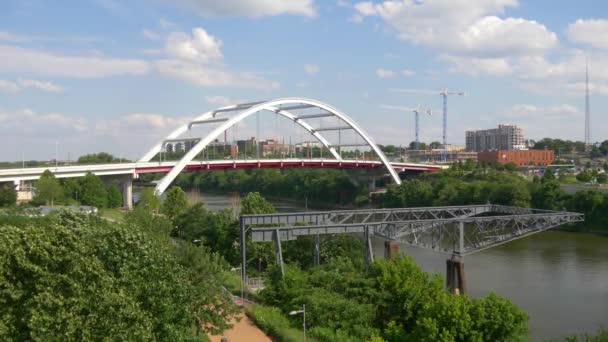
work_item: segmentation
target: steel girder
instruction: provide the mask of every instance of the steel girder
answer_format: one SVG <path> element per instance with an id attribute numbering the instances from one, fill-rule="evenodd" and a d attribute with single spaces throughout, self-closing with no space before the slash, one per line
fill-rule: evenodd
<path id="1" fill-rule="evenodd" d="M 366 228 L 370 228 L 373 235 L 415 246 L 453 254 L 466 255 L 538 232 L 566 224 L 584 220 L 584 214 L 552 211 L 487 204 L 483 205 L 436 207 L 365 210 L 356 210 L 255 215 L 245 215 L 241 217 L 241 222 L 244 227 L 252 227 L 252 241 L 275 241 L 277 232 L 281 241 L 296 240 L 299 236 L 312 235 L 352 233 L 364 233 Z"/>

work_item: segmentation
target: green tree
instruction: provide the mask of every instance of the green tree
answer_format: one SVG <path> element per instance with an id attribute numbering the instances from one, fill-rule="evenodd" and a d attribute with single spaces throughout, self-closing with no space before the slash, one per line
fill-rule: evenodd
<path id="1" fill-rule="evenodd" d="M 257 192 L 251 192 L 241 199 L 241 213 L 246 215 L 251 214 L 265 214 L 272 213 L 276 212 L 274 206 L 264 198 Z"/>
<path id="2" fill-rule="evenodd" d="M 430 149 L 438 149 L 442 148 L 442 144 L 441 143 L 437 141 L 434 141 L 430 143 L 429 146 Z"/>
<path id="3" fill-rule="evenodd" d="M 597 175 L 596 179 L 598 183 L 603 184 L 608 182 L 608 174 L 605 173 L 601 173 Z"/>
<path id="4" fill-rule="evenodd" d="M 548 168 L 544 171 L 542 179 L 542 183 L 555 180 L 556 178 L 552 170 Z"/>
<path id="5" fill-rule="evenodd" d="M 55 201 L 60 200 L 63 194 L 63 190 L 59 182 L 55 177 L 49 170 L 45 170 L 36 184 L 36 190 L 35 201 L 45 203 L 48 205 L 54 205 Z"/>
<path id="6" fill-rule="evenodd" d="M 433 192 L 432 186 L 427 182 L 415 179 L 413 180 L 406 180 L 400 185 L 393 185 L 389 186 L 383 200 L 383 205 L 386 207 L 418 207 L 431 205 L 432 202 Z"/>
<path id="7" fill-rule="evenodd" d="M 119 160 L 112 155 L 108 153 L 104 152 L 99 153 L 87 154 L 80 157 L 79 158 L 77 162 L 80 164 L 98 164 L 118 162 Z"/>
<path id="8" fill-rule="evenodd" d="M 576 175 L 576 179 L 581 182 L 586 182 L 584 183 L 590 182 L 593 178 L 593 177 L 592 173 L 588 170 L 583 170 Z"/>
<path id="9" fill-rule="evenodd" d="M 162 204 L 162 212 L 168 217 L 173 220 L 188 208 L 188 202 L 186 194 L 180 187 L 174 186 L 169 189 L 169 190 Z"/>
<path id="10" fill-rule="evenodd" d="M 108 195 L 104 184 L 99 177 L 89 172 L 81 179 L 80 186 L 80 193 L 79 197 L 81 204 L 93 206 L 99 208 L 104 208 L 108 206 Z"/>
<path id="11" fill-rule="evenodd" d="M 144 227 L 132 224 L 119 225 L 111 224 L 97 218 L 63 211 L 58 216 L 45 222 L 32 219 L 22 227 L 0 225 L 0 279 L 4 289 L 0 294 L 0 340 L 102 340 L 114 335 L 126 340 L 159 340 L 172 341 L 195 340 L 197 331 L 217 332 L 226 328 L 228 319 L 234 312 L 232 301 L 221 289 L 220 271 L 225 267 L 217 257 L 209 256 L 205 251 L 177 248 L 171 240 Z"/>
<path id="12" fill-rule="evenodd" d="M 107 203 L 108 207 L 113 208 L 117 208 L 122 206 L 122 193 L 117 183 L 116 182 L 112 182 L 106 189 L 107 193 Z"/>
<path id="13" fill-rule="evenodd" d="M 565 202 L 567 195 L 561 188 L 560 184 L 556 181 L 546 181 L 535 188 L 532 192 L 531 197 L 531 201 L 532 207 L 540 209 L 561 210 L 565 207 Z"/>
<path id="14" fill-rule="evenodd" d="M 63 197 L 68 203 L 72 201 L 78 203 L 79 201 L 79 195 L 81 195 L 80 186 L 80 179 L 76 178 L 64 178 L 61 183 L 64 191 Z"/>
<path id="15" fill-rule="evenodd" d="M 502 183 L 497 185 L 493 192 L 490 195 L 490 201 L 495 204 L 509 205 L 513 206 L 524 207 L 529 207 L 530 205 L 531 196 L 529 191 L 526 185 L 521 183 Z"/>
<path id="16" fill-rule="evenodd" d="M 5 207 L 12 206 L 16 204 L 17 196 L 17 194 L 15 190 L 15 187 L 11 185 L 8 185 L 0 186 L 0 207 Z"/>
<path id="17" fill-rule="evenodd" d="M 160 208 L 160 201 L 159 197 L 155 194 L 154 189 L 150 188 L 144 188 L 141 193 L 139 202 L 137 203 L 137 207 L 142 210 L 146 212 L 158 212 Z"/>

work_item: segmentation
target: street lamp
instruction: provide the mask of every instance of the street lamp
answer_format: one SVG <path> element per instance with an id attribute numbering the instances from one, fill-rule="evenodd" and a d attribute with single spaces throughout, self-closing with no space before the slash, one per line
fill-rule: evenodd
<path id="1" fill-rule="evenodd" d="M 289 312 L 289 315 L 292 316 L 300 314 L 303 314 L 303 327 L 304 341 L 306 341 L 306 318 L 305 303 L 304 305 L 303 303 L 302 310 L 296 310 Z"/>
<path id="2" fill-rule="evenodd" d="M 245 304 L 244 301 L 244 283 L 242 279 L 240 279 L 241 295 L 241 301 L 243 305 Z M 242 268 L 240 265 L 239 267 L 235 267 L 231 268 L 231 271 L 237 271 L 241 272 Z"/>

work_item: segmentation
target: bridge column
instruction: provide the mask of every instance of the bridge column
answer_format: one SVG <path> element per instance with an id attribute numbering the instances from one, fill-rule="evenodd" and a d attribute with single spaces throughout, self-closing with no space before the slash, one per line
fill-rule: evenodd
<path id="1" fill-rule="evenodd" d="M 276 229 L 274 234 L 275 244 L 275 255 L 276 263 L 281 266 L 280 267 L 281 271 L 281 275 L 284 275 L 284 266 L 282 254 L 282 248 L 279 229 Z"/>
<path id="2" fill-rule="evenodd" d="M 19 180 L 13 180 L 14 187 L 15 191 L 20 191 L 21 189 L 21 181 Z"/>
<path id="3" fill-rule="evenodd" d="M 370 227 L 369 226 L 365 226 L 364 231 L 364 248 L 366 267 L 367 268 L 373 263 L 374 259 L 372 246 L 371 239 Z"/>
<path id="4" fill-rule="evenodd" d="M 446 286 L 449 291 L 454 294 L 467 294 L 467 288 L 466 277 L 464 269 L 464 263 L 461 257 L 453 255 L 451 259 L 446 260 Z"/>
<path id="5" fill-rule="evenodd" d="M 394 259 L 398 255 L 399 251 L 399 245 L 394 241 L 390 240 L 386 240 L 384 243 L 384 247 L 385 247 L 384 251 L 385 259 L 390 260 Z"/>
<path id="6" fill-rule="evenodd" d="M 316 234 L 315 237 L 315 247 L 314 262 L 314 266 L 318 266 L 320 263 L 320 238 L 319 234 Z"/>
<path id="7" fill-rule="evenodd" d="M 369 179 L 368 186 L 368 191 L 371 192 L 376 191 L 376 179 L 375 177 L 371 177 L 371 179 Z"/>
<path id="8" fill-rule="evenodd" d="M 123 208 L 126 210 L 132 210 L 133 208 L 133 198 L 132 194 L 133 180 L 133 176 L 131 175 L 127 175 L 127 176 L 123 178 L 122 184 L 123 202 Z"/>

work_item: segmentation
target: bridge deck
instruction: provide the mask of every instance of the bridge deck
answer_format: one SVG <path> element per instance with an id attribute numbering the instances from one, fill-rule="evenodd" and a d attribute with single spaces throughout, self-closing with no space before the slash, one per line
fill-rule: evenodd
<path id="1" fill-rule="evenodd" d="M 58 178 L 83 177 L 88 171 L 100 176 L 123 175 L 134 175 L 146 173 L 168 173 L 175 165 L 177 161 L 165 161 L 163 162 L 148 162 L 101 164 L 61 166 L 57 167 L 51 166 L 47 167 L 0 169 L 0 182 L 6 182 L 38 179 L 45 170 L 49 170 Z M 192 161 L 186 167 L 186 171 L 229 169 L 274 168 L 315 167 L 340 168 L 377 168 L 384 167 L 380 161 L 370 160 L 344 160 L 340 161 L 332 159 L 227 159 L 226 160 Z M 392 167 L 398 171 L 412 170 L 421 171 L 437 171 L 445 166 L 394 162 Z"/>

